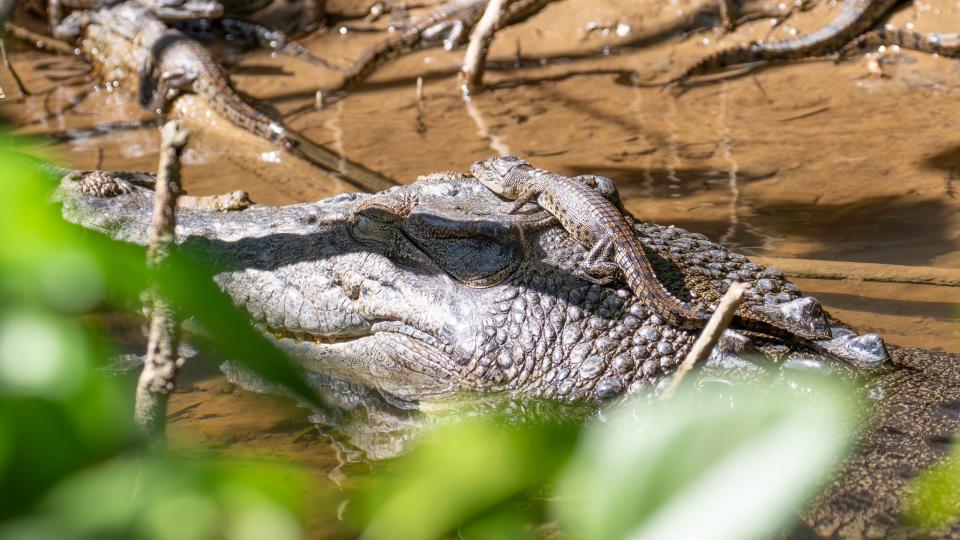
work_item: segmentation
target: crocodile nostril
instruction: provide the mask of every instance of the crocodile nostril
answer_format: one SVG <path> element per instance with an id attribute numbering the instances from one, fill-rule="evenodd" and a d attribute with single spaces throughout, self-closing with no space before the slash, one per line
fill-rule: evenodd
<path id="1" fill-rule="evenodd" d="M 361 288 L 359 284 L 345 284 L 344 291 L 347 297 L 351 300 L 355 301 L 359 299 L 361 291 Z"/>

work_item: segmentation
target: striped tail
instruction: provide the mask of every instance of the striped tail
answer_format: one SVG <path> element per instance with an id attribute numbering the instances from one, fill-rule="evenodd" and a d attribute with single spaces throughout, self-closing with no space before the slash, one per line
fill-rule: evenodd
<path id="1" fill-rule="evenodd" d="M 203 96 L 218 113 L 232 123 L 245 130 L 271 142 L 285 144 L 287 140 L 285 127 L 250 105 L 238 95 L 231 88 L 227 87 L 211 96 Z"/>
<path id="2" fill-rule="evenodd" d="M 682 301 L 671 294 L 657 277 L 645 254 L 641 245 L 638 241 L 626 243 L 619 248 L 615 257 L 616 262 L 623 272 L 627 284 L 639 299 L 667 322 L 672 325 L 692 330 L 702 329 L 711 316 L 709 311 Z M 815 323 L 809 328 L 779 320 L 773 313 L 765 313 L 761 310 L 754 310 L 758 312 L 746 315 L 735 314 L 731 323 L 733 328 L 754 332 L 785 340 L 799 340 L 808 346 L 816 348 L 814 342 L 831 338 L 829 327 L 822 320 L 820 325 Z"/>
<path id="3" fill-rule="evenodd" d="M 348 70 L 339 89 L 346 91 L 356 90 L 376 69 L 394 59 L 408 52 L 418 49 L 423 39 L 422 32 L 418 27 L 402 33 L 398 37 L 372 49 L 366 51 Z"/>
<path id="4" fill-rule="evenodd" d="M 675 326 L 690 329 L 697 329 L 702 328 L 710 317 L 710 313 L 697 307 L 684 302 L 672 295 L 657 277 L 639 242 L 631 241 L 620 245 L 615 256 L 615 261 L 622 271 L 627 284 L 638 298 L 666 321 Z"/>
<path id="5" fill-rule="evenodd" d="M 681 83 L 693 77 L 717 71 L 729 67 L 760 61 L 784 61 L 827 54 L 868 29 L 894 4 L 897 0 L 846 0 L 839 16 L 830 23 L 814 32 L 793 39 L 769 43 L 753 42 L 746 46 L 739 46 L 719 51 L 700 60 L 671 82 Z"/>
<path id="6" fill-rule="evenodd" d="M 844 60 L 852 56 L 862 54 L 866 51 L 876 49 L 882 46 L 897 46 L 903 49 L 914 50 L 947 57 L 957 57 L 960 53 L 960 34 L 923 34 L 911 31 L 884 29 L 880 29 L 863 34 L 842 48 L 839 52 L 839 60 Z"/>

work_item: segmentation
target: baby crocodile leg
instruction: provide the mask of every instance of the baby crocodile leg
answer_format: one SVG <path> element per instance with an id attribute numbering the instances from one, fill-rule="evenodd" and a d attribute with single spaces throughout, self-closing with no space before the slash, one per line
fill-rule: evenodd
<path id="1" fill-rule="evenodd" d="M 511 205 L 508 213 L 513 214 L 517 213 L 522 207 L 531 202 L 542 193 L 542 190 L 535 187 L 531 187 L 525 191 L 518 197 L 515 200 Z"/>
<path id="2" fill-rule="evenodd" d="M 195 74 L 189 74 L 183 71 L 177 70 L 173 71 L 164 71 L 156 81 L 156 90 L 149 103 L 150 110 L 157 111 L 163 111 L 167 109 L 170 102 L 184 89 L 193 85 L 197 78 Z"/>
<path id="3" fill-rule="evenodd" d="M 158 78 L 156 73 L 157 67 L 152 53 L 148 53 L 142 60 L 138 71 L 139 77 L 138 89 L 139 101 L 141 107 L 156 110 L 152 106 L 156 98 Z"/>
<path id="4" fill-rule="evenodd" d="M 587 280 L 600 285 L 606 285 L 615 281 L 621 275 L 621 270 L 618 264 L 613 260 L 616 246 L 612 240 L 607 237 L 595 243 L 587 253 L 584 259 L 580 265 L 583 275 Z"/>
<path id="5" fill-rule="evenodd" d="M 454 20 L 444 21 L 425 29 L 422 33 L 423 38 L 428 41 L 437 41 L 442 36 L 443 49 L 451 51 L 465 42 L 466 29 L 466 25 L 464 21 L 460 19 L 452 19 Z"/>
<path id="6" fill-rule="evenodd" d="M 142 60 L 139 71 L 139 101 L 141 106 L 152 111 L 165 111 L 169 103 L 177 94 L 181 90 L 190 86 L 195 82 L 197 77 L 197 73 L 188 73 L 182 70 L 166 70 L 158 74 L 158 66 L 151 51 Z"/>

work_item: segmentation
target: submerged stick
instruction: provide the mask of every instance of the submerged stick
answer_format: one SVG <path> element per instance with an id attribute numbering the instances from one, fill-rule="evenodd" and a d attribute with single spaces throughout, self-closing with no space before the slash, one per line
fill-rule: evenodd
<path id="1" fill-rule="evenodd" d="M 146 360 L 137 384 L 135 404 L 135 420 L 142 431 L 149 436 L 160 437 L 164 434 L 168 396 L 174 390 L 176 374 L 184 361 L 178 357 L 179 339 L 179 322 L 173 308 L 158 292 L 156 286 L 152 285 L 148 294 L 151 318 Z M 158 177 L 155 187 L 154 211 L 149 233 L 147 256 L 148 268 L 155 271 L 168 256 L 175 240 L 177 198 L 180 193 L 180 156 L 187 141 L 187 134 L 176 121 L 170 121 L 161 128 L 161 151 Z"/>
<path id="2" fill-rule="evenodd" d="M 13 10 L 15 6 L 15 0 L 0 0 L 0 25 L 9 17 Z"/>
<path id="3" fill-rule="evenodd" d="M 699 336 L 687 354 L 667 387 L 661 395 L 661 399 L 669 399 L 674 395 L 686 374 L 699 362 L 705 360 L 719 340 L 723 332 L 729 325 L 737 309 L 743 300 L 745 293 L 749 288 L 749 284 L 734 281 L 730 286 Z"/>
<path id="4" fill-rule="evenodd" d="M 474 93 L 482 90 L 482 81 L 484 73 L 487 54 L 495 33 L 497 31 L 506 0 L 489 0 L 482 16 L 471 34 L 470 39 L 464 58 L 461 71 L 463 90 L 466 94 Z"/>
<path id="5" fill-rule="evenodd" d="M 65 55 L 73 55 L 78 54 L 78 49 L 63 41 L 36 33 L 13 23 L 6 22 L 3 27 L 13 36 L 24 41 L 28 42 L 33 46 L 38 49 Z"/>
<path id="6" fill-rule="evenodd" d="M 0 35 L 0 59 L 2 59 L 2 63 L 13 79 L 18 87 L 18 99 L 22 99 L 26 95 L 30 94 L 26 89 L 22 81 L 9 59 L 5 43 L 5 36 Z M 2 89 L 0 89 L 0 95 L 2 93 Z"/>
<path id="7" fill-rule="evenodd" d="M 952 268 L 923 266 L 913 266 L 837 261 L 795 259 L 791 258 L 751 257 L 754 262 L 779 269 L 790 277 L 832 280 L 856 280 L 891 283 L 919 284 L 952 287 L 960 287 L 960 270 Z"/>

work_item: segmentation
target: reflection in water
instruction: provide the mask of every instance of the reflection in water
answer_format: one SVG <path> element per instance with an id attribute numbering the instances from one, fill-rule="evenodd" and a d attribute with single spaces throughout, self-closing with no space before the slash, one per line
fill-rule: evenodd
<path id="1" fill-rule="evenodd" d="M 679 154 L 678 145 L 679 134 L 678 133 L 678 126 L 676 121 L 678 113 L 676 100 L 668 100 L 669 107 L 667 115 L 668 135 L 666 140 L 668 156 L 666 164 L 667 178 L 669 182 L 667 187 L 670 190 L 669 197 L 674 198 L 679 198 L 683 195 L 679 192 L 681 180 L 677 175 L 677 168 L 682 164 L 682 159 Z"/>
<path id="2" fill-rule="evenodd" d="M 638 87 L 634 87 L 634 98 L 631 102 L 631 107 L 637 120 L 637 125 L 641 127 L 638 133 L 639 137 L 638 143 L 644 144 L 640 148 L 646 149 L 654 147 L 646 132 L 644 119 L 643 98 L 643 93 Z M 651 170 L 653 158 L 653 152 L 646 152 L 642 169 L 643 186 L 642 193 L 644 197 L 649 198 L 654 195 L 654 180 Z"/>
<path id="3" fill-rule="evenodd" d="M 511 150 L 499 135 L 490 131 L 480 111 L 475 105 L 470 96 L 464 94 L 463 99 L 468 115 L 475 123 L 478 135 L 489 142 L 489 147 L 500 155 L 512 154 Z"/>
<path id="4" fill-rule="evenodd" d="M 341 126 L 341 121 L 343 114 L 343 103 L 340 99 L 335 105 L 336 114 L 324 122 L 324 126 L 333 134 L 334 140 L 333 147 L 339 158 L 339 165 L 338 170 L 343 174 L 345 173 L 346 163 L 346 153 L 344 141 L 343 130 Z"/>
<path id="5" fill-rule="evenodd" d="M 727 174 L 730 193 L 730 200 L 728 205 L 730 222 L 729 227 L 724 235 L 720 237 L 720 243 L 729 244 L 735 237 L 739 223 L 740 192 L 738 184 L 738 165 L 732 154 L 732 146 L 730 138 L 730 131 L 726 116 L 727 112 L 727 83 L 723 81 L 719 95 L 718 117 L 719 137 L 719 145 L 724 160 L 728 165 Z"/>

